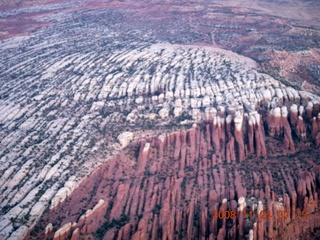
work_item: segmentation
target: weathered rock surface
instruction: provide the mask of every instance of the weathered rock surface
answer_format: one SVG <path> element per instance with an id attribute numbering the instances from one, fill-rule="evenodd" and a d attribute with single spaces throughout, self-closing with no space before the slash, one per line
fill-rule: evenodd
<path id="1" fill-rule="evenodd" d="M 0 9 L 1 23 L 0 38 L 9 38 L 0 42 L 0 239 L 36 238 L 39 233 L 43 237 L 73 239 L 104 235 L 104 239 L 140 239 L 160 236 L 170 239 L 185 233 L 185 238 L 236 238 L 241 236 L 253 238 L 285 234 L 283 226 L 292 223 L 298 234 L 307 229 L 295 228 L 295 220 L 274 223 L 270 220 L 254 222 L 252 226 L 243 219 L 231 221 L 208 221 L 212 212 L 211 201 L 215 209 L 238 209 L 237 202 L 241 196 L 246 196 L 246 205 L 253 209 L 274 209 L 272 204 L 282 197 L 285 209 L 294 215 L 303 209 L 313 210 L 317 200 L 318 184 L 318 149 L 320 145 L 319 97 L 298 89 L 319 93 L 318 81 L 309 76 L 319 76 L 319 32 L 314 28 L 298 27 L 299 23 L 285 18 L 261 14 L 259 10 L 234 8 L 227 5 L 232 1 L 220 1 L 221 5 L 191 1 L 165 1 L 161 3 L 149 1 L 53 1 L 58 4 L 35 5 L 31 8 L 23 7 L 33 3 L 46 3 L 46 0 L 21 1 L 21 9 Z M 48 26 L 28 36 L 7 37 L 36 29 L 35 25 Z M 292 87 L 276 80 L 271 76 L 282 76 L 285 81 L 291 81 Z M 52 219 L 39 223 L 40 216 L 53 213 Z M 300 68 L 299 63 L 310 67 L 311 74 Z M 269 60 L 275 68 L 264 71 Z M 310 229 L 316 229 L 315 218 L 310 223 Z M 299 3 L 299 16 L 311 16 L 302 13 Z M 110 160 L 108 173 L 104 164 Z M 83 202 L 73 201 L 77 195 Z M 257 200 L 250 205 L 251 196 Z M 103 174 L 96 177 L 95 170 Z M 313 8 L 318 17 L 318 8 Z M 119 159 L 113 159 L 119 153 Z"/>
<path id="2" fill-rule="evenodd" d="M 300 236 L 303 240 L 314 235 L 314 229 L 320 228 L 319 195 L 320 172 L 316 162 L 307 164 L 299 160 L 303 155 L 305 159 L 312 159 L 314 153 L 305 151 L 289 157 L 274 157 L 267 155 L 262 159 L 253 154 L 251 159 L 247 157 L 240 161 L 238 152 L 228 147 L 233 135 L 242 129 L 231 126 L 239 122 L 218 119 L 210 124 L 199 124 L 188 130 L 174 133 L 163 137 L 155 137 L 131 143 L 122 153 L 102 166 L 78 187 L 62 204 L 46 213 L 37 224 L 39 231 L 34 230 L 28 234 L 28 239 L 47 237 L 75 239 L 89 238 L 118 239 L 174 239 L 180 236 L 184 239 L 243 239 L 292 239 Z M 232 219 L 220 216 L 213 218 L 215 211 L 234 211 L 238 218 Z M 238 157 L 230 158 L 230 164 L 222 165 L 211 159 L 226 162 L 231 151 Z M 52 223 L 53 229 L 49 236 L 44 223 Z M 277 131 L 285 137 L 284 128 L 281 124 Z M 271 138 L 259 132 L 268 142 Z M 245 148 L 250 148 L 246 144 L 243 140 Z M 310 164 L 314 167 L 308 171 Z M 215 141 L 214 135 L 220 140 Z M 279 124 L 285 121 L 280 119 Z M 246 134 L 241 131 L 246 139 Z"/>

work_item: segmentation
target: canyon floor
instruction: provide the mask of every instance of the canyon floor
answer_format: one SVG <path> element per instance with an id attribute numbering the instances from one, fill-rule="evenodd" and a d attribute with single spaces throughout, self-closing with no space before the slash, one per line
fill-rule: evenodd
<path id="1" fill-rule="evenodd" d="M 319 209 L 320 173 L 320 6 L 317 1 L 175 1 L 64 1 L 30 0 L 26 1 L 0 1 L 0 239 L 180 239 L 294 239 L 320 239 L 320 213 Z"/>

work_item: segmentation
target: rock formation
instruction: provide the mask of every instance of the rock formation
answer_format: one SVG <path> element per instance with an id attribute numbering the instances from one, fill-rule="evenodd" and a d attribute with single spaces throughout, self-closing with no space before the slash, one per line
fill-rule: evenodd
<path id="1" fill-rule="evenodd" d="M 46 236 L 50 236 L 54 239 L 79 239 L 79 235 L 94 238 L 121 239 L 154 239 L 163 238 L 174 239 L 179 236 L 185 239 L 211 239 L 215 236 L 219 239 L 270 239 L 312 236 L 312 229 L 319 228 L 319 171 L 308 171 L 298 159 L 303 155 L 307 158 L 312 157 L 312 153 L 306 151 L 289 158 L 284 156 L 280 157 L 265 156 L 265 158 L 255 161 L 251 159 L 238 159 L 240 155 L 230 143 L 233 136 L 233 145 L 244 142 L 244 149 L 251 149 L 244 140 L 249 134 L 237 125 L 232 132 L 231 125 L 240 123 L 239 119 L 232 121 L 227 117 L 221 121 L 219 116 L 210 124 L 199 124 L 188 130 L 174 133 L 166 136 L 154 137 L 133 143 L 127 147 L 125 151 L 104 165 L 80 185 L 65 202 L 44 215 L 37 225 L 46 231 L 29 232 L 28 239 Z M 215 159 L 228 160 L 228 155 L 233 151 L 238 160 L 231 160 L 230 165 L 223 166 L 211 160 Z M 275 131 L 285 137 L 286 122 L 281 114 L 279 123 L 281 127 Z M 84 215 L 79 216 L 79 209 L 88 209 Z M 257 136 L 260 128 L 256 128 L 252 135 Z M 239 132 L 244 133 L 242 138 L 234 136 Z M 234 210 L 235 219 L 231 219 L 230 214 Z M 44 226 L 49 221 L 52 225 Z M 285 231 L 286 226 L 292 231 Z M 133 152 L 138 152 L 135 158 Z M 214 216 L 217 210 L 219 215 Z M 222 149 L 226 154 L 222 155 Z M 298 166 L 292 169 L 292 165 Z M 267 139 L 265 135 L 260 135 Z M 214 136 L 220 140 L 215 140 Z"/>
<path id="2" fill-rule="evenodd" d="M 220 5 L 199 1 L 112 1 L 60 1 L 40 6 L 48 0 L 33 0 L 18 6 L 34 6 L 29 8 L 6 9 L 1 2 L 1 22 L 0 47 L 0 239 L 120 239 L 233 239 L 244 238 L 253 239 L 316 236 L 318 215 L 320 124 L 318 87 L 320 52 L 318 46 L 317 18 L 313 19 L 307 14 L 300 14 L 302 4 L 311 5 L 310 0 L 299 4 L 299 17 L 308 16 L 307 24 L 280 16 L 278 11 L 264 11 L 264 7 L 277 1 L 257 5 L 259 9 L 231 7 L 229 1 L 220 1 Z M 215 210 L 223 214 L 232 211 L 241 217 L 234 219 L 212 219 Z M 274 214 L 281 209 L 291 216 L 285 219 L 277 219 Z M 317 5 L 314 0 L 312 9 L 318 17 Z M 47 26 L 36 31 L 35 25 Z M 260 213 L 266 214 L 267 218 L 259 219 Z M 307 212 L 308 219 L 303 219 Z"/>

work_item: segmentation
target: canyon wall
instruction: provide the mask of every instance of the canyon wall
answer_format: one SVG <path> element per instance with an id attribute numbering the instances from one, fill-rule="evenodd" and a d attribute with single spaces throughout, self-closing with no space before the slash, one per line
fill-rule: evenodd
<path id="1" fill-rule="evenodd" d="M 319 201 L 318 197 L 320 184 L 319 151 L 318 152 L 320 122 L 318 107 L 309 103 L 305 109 L 294 104 L 289 107 L 275 108 L 270 111 L 243 115 L 219 112 L 213 120 L 194 125 L 191 129 L 157 137 L 147 138 L 133 143 L 117 156 L 99 168 L 91 177 L 86 180 L 62 203 L 46 212 L 33 230 L 28 234 L 27 238 L 74 239 L 163 239 L 297 239 L 311 239 L 316 236 L 320 223 Z M 236 218 L 223 216 L 227 211 L 232 211 Z M 222 215 L 215 215 L 215 210 Z"/>

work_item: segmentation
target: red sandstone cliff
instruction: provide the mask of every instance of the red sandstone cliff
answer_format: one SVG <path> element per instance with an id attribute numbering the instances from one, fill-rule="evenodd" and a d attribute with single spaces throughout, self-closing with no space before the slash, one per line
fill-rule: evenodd
<path id="1" fill-rule="evenodd" d="M 188 130 L 174 133 L 164 138 L 153 138 L 142 140 L 133 144 L 122 153 L 101 167 L 88 179 L 62 204 L 44 215 L 33 231 L 27 237 L 31 239 L 41 238 L 62 239 L 177 239 L 293 239 L 297 236 L 306 239 L 316 235 L 315 229 L 320 227 L 320 214 L 318 210 L 319 203 L 320 171 L 313 159 L 318 154 L 318 150 L 300 152 L 290 156 L 274 157 L 282 153 L 295 153 L 295 151 L 306 149 L 305 141 L 310 141 L 309 146 L 316 147 L 320 120 L 315 114 L 297 115 L 292 111 L 288 114 L 286 108 L 273 110 L 267 115 L 265 129 L 262 117 L 258 113 L 243 117 L 225 117 L 217 116 L 212 123 L 203 124 Z M 236 211 L 237 219 L 212 219 L 215 211 Z M 282 148 L 281 152 L 267 150 L 276 144 Z M 45 232 L 37 229 L 44 229 L 49 222 L 54 226 Z M 279 211 L 286 211 L 286 218 L 278 216 Z M 300 161 L 302 154 L 307 164 Z"/>

